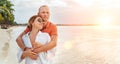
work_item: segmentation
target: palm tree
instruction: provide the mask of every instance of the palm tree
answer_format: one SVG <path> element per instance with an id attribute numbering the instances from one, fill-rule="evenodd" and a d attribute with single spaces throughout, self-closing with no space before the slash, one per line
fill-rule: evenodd
<path id="1" fill-rule="evenodd" d="M 12 24 L 14 21 L 14 17 L 13 13 L 14 9 L 11 7 L 14 6 L 10 1 L 6 0 L 0 0 L 0 23 L 3 24 Z"/>

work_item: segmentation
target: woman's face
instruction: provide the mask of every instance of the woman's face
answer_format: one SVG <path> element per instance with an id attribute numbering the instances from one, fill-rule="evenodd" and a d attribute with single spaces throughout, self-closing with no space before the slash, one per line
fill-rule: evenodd
<path id="1" fill-rule="evenodd" d="M 42 29 L 43 27 L 42 19 L 39 17 L 37 17 L 32 24 L 33 27 L 35 28 Z"/>

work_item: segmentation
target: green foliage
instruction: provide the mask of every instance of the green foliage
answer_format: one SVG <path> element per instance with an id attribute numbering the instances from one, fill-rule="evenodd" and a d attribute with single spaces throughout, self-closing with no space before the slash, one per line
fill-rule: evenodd
<path id="1" fill-rule="evenodd" d="M 14 9 L 11 7 L 14 6 L 9 0 L 0 0 L 0 24 L 10 24 L 14 23 L 14 17 L 13 13 Z"/>
<path id="2" fill-rule="evenodd" d="M 4 17 L 3 19 L 2 14 L 0 14 L 0 22 L 3 21 Z"/>

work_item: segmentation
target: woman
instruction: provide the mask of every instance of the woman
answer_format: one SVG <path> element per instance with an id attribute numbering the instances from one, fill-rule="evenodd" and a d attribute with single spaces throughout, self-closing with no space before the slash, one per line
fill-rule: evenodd
<path id="1" fill-rule="evenodd" d="M 38 54 L 37 54 L 32 51 L 36 48 L 43 46 L 43 45 L 48 43 L 50 41 L 50 37 L 48 33 L 44 33 L 40 31 L 43 27 L 44 22 L 39 16 L 35 15 L 36 16 L 32 16 L 29 21 L 28 23 L 28 27 L 29 27 L 31 31 L 24 35 L 22 38 L 26 47 L 27 47 L 25 51 L 20 50 L 18 54 L 19 63 L 20 61 L 21 63 L 22 59 L 25 59 L 25 64 L 35 64 L 33 63 L 40 64 L 50 64 L 50 60 L 49 62 L 50 58 L 49 58 L 52 54 L 53 53 L 54 55 L 53 50 L 45 51 L 47 52 L 42 52 Z M 32 60 L 30 57 L 31 55 L 36 56 L 37 56 L 37 59 L 36 60 Z"/>

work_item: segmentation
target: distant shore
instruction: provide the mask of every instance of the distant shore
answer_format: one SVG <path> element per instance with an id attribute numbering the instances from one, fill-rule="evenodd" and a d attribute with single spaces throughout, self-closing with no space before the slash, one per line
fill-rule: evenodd
<path id="1" fill-rule="evenodd" d="M 97 26 L 99 24 L 54 24 L 57 26 Z M 5 24 L 1 25 L 0 24 L 0 28 L 3 29 L 7 29 L 13 26 L 27 26 L 27 24 L 16 24 L 12 25 Z"/>

